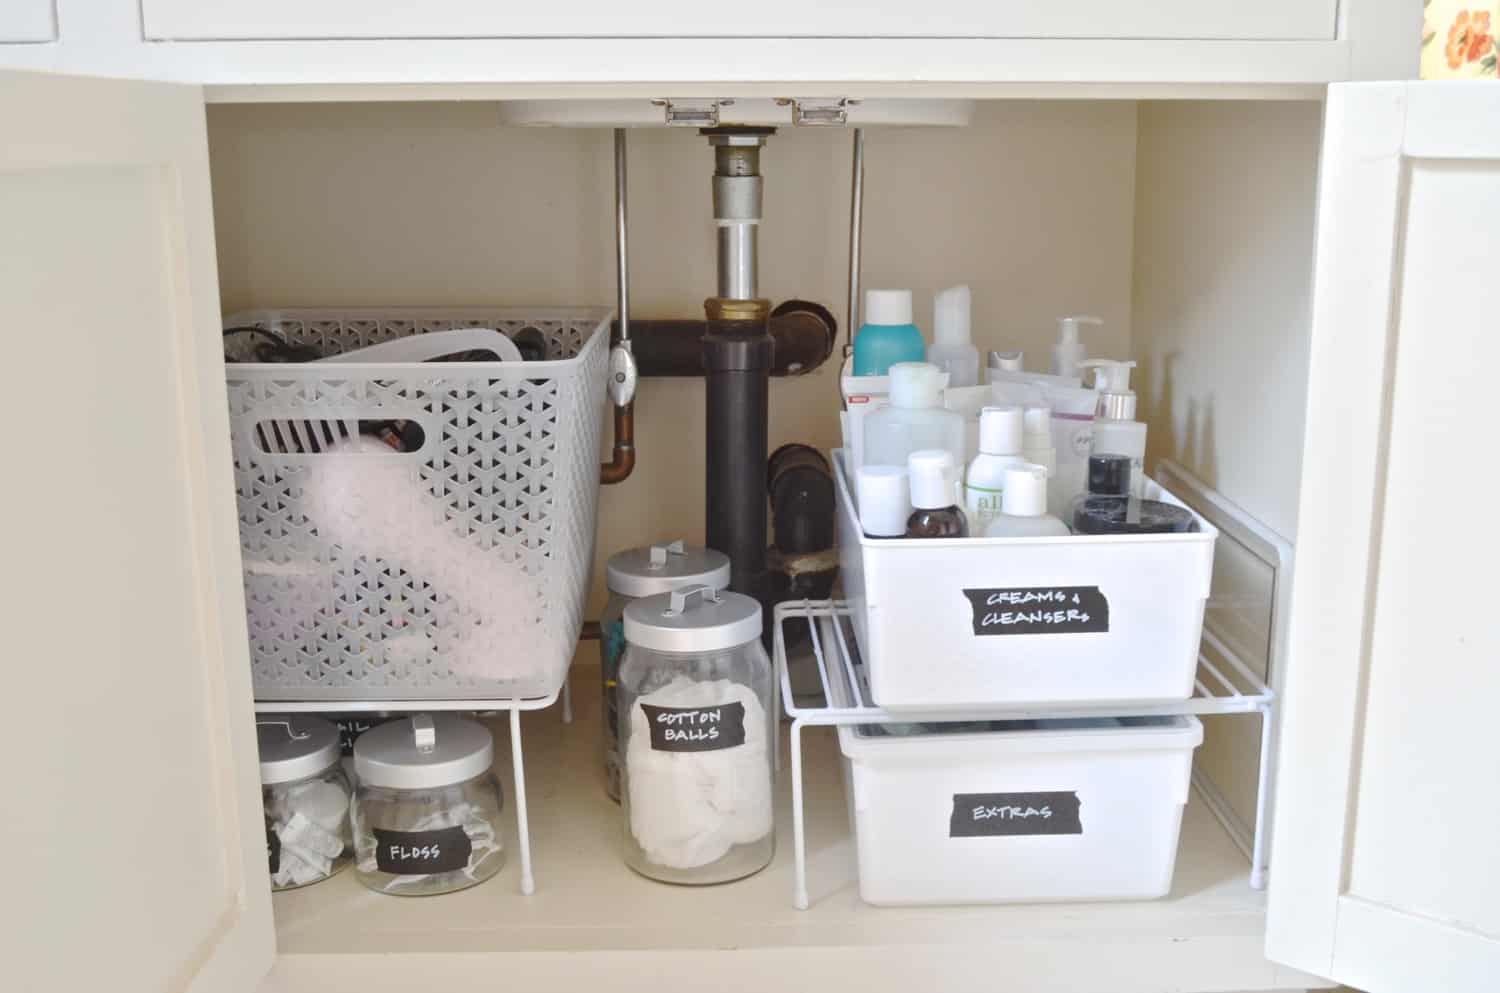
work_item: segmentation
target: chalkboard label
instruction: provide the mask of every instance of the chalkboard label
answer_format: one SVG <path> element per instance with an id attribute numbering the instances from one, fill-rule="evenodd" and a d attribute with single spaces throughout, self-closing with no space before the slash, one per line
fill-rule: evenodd
<path id="1" fill-rule="evenodd" d="M 265 821 L 266 838 L 269 872 L 273 875 L 279 872 L 280 863 L 281 845 L 279 838 L 274 828 L 273 823 L 268 817 Z"/>
<path id="2" fill-rule="evenodd" d="M 352 756 L 355 740 L 364 732 L 386 722 L 389 718 L 383 716 L 340 716 L 331 718 L 338 729 L 340 749 L 342 756 Z"/>
<path id="3" fill-rule="evenodd" d="M 977 837 L 1081 834 L 1080 803 L 1076 791 L 1051 792 L 981 793 L 954 795 L 950 826 L 950 838 Z"/>
<path id="4" fill-rule="evenodd" d="M 745 707 L 740 701 L 713 707 L 697 708 L 677 708 L 640 704 L 648 719 L 652 749 L 657 751 L 676 752 L 700 752 L 732 748 L 745 743 Z"/>
<path id="5" fill-rule="evenodd" d="M 1109 603 L 1097 586 L 1076 587 L 1060 587 L 967 589 L 963 591 L 972 606 L 973 633 L 977 636 L 1090 633 L 1108 632 L 1109 628 Z"/>
<path id="6" fill-rule="evenodd" d="M 375 829 L 377 867 L 380 871 L 400 875 L 422 875 L 462 870 L 468 865 L 472 852 L 472 844 L 462 826 L 422 831 L 394 831 Z"/>

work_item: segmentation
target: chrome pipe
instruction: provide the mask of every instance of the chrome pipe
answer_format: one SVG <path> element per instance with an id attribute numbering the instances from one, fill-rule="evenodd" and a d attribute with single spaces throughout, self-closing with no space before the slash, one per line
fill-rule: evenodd
<path id="1" fill-rule="evenodd" d="M 864 136 L 861 128 L 854 128 L 852 147 L 852 173 L 849 248 L 848 304 L 845 355 L 852 351 L 853 336 L 859 325 L 860 303 L 860 268 L 862 244 L 862 222 L 864 167 Z"/>
<path id="2" fill-rule="evenodd" d="M 616 216 L 617 297 L 619 343 L 628 344 L 630 340 L 628 269 L 627 220 L 627 152 L 626 129 L 617 127 L 614 131 L 614 156 Z"/>

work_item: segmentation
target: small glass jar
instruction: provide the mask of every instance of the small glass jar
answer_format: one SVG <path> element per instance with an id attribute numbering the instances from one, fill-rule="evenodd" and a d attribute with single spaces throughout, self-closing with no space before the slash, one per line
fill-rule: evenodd
<path id="1" fill-rule="evenodd" d="M 354 744 L 357 786 L 352 814 L 357 878 L 374 891 L 403 895 L 432 895 L 464 889 L 492 877 L 504 864 L 500 825 L 503 794 L 492 772 L 493 742 L 485 726 L 447 714 L 424 715 L 389 722 L 364 732 Z"/>
<path id="2" fill-rule="evenodd" d="M 624 860 L 636 872 L 662 881 L 689 884 L 720 883 L 748 876 L 767 866 L 774 854 L 773 799 L 775 713 L 771 667 L 760 641 L 762 625 L 760 605 L 750 597 L 699 585 L 635 601 L 623 612 L 627 651 L 619 673 L 623 775 Z"/>
<path id="3" fill-rule="evenodd" d="M 666 593 L 683 586 L 701 584 L 717 589 L 728 585 L 730 578 L 730 560 L 719 551 L 685 546 L 681 539 L 670 543 L 630 549 L 612 555 L 607 562 L 606 575 L 609 597 L 600 619 L 600 664 L 602 681 L 603 753 L 606 791 L 613 800 L 620 801 L 621 761 L 618 700 L 616 690 L 619 666 L 625 653 L 623 617 L 626 606 L 636 599 Z"/>
<path id="4" fill-rule="evenodd" d="M 259 720 L 257 730 L 269 870 L 273 891 L 292 889 L 327 879 L 351 863 L 352 848 L 349 815 L 351 787 L 340 765 L 339 734 L 333 724 L 315 717 L 297 715 Z"/>

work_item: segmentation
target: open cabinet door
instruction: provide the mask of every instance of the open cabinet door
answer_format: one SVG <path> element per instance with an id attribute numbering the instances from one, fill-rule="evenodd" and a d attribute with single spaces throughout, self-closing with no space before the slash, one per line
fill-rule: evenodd
<path id="1" fill-rule="evenodd" d="M 5 870 L 1 986 L 11 991 L 249 991 L 259 986 L 274 953 L 232 486 L 203 103 L 198 88 L 0 72 L 0 311 L 7 376 L 0 397 L 6 468 L 0 490 L 3 561 L 5 813 L 0 828 Z"/>
<path id="2" fill-rule="evenodd" d="M 1500 980 L 1500 763 L 1495 704 L 1500 698 L 1500 543 L 1491 506 L 1500 481 L 1500 457 L 1493 448 L 1500 347 L 1500 87 L 1491 82 L 1334 85 L 1327 108 L 1319 203 L 1308 410 L 1269 906 L 1268 956 L 1371 993 L 1494 993 Z"/>

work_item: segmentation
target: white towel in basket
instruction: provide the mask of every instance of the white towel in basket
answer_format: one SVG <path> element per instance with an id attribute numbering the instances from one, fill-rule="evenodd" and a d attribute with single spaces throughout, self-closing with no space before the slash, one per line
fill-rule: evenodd
<path id="1" fill-rule="evenodd" d="M 447 629 L 455 634 L 454 648 L 442 654 L 455 675 L 485 681 L 532 682 L 545 677 L 546 662 L 558 647 L 535 615 L 536 585 L 519 567 L 461 537 L 447 518 L 442 504 L 427 491 L 410 457 L 400 456 L 378 439 L 362 436 L 344 441 L 310 462 L 303 495 L 304 511 L 324 540 L 341 547 L 348 556 L 364 556 L 424 580 L 452 603 Z M 427 625 L 383 640 L 386 661 L 414 661 L 439 652 L 437 632 Z M 435 627 L 445 626 L 441 615 Z"/>

